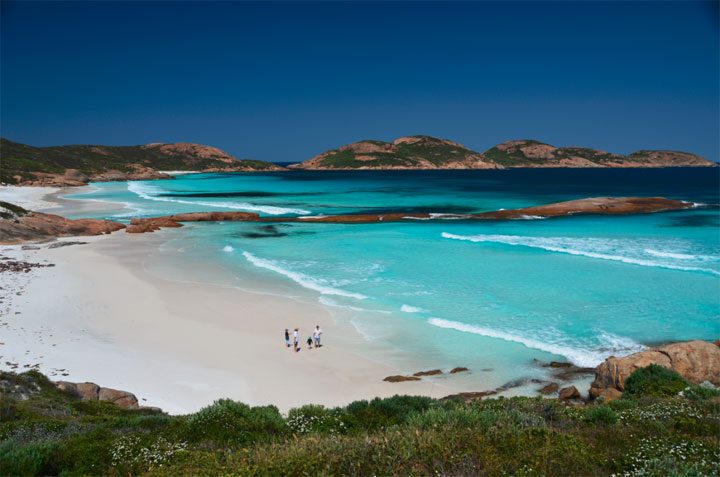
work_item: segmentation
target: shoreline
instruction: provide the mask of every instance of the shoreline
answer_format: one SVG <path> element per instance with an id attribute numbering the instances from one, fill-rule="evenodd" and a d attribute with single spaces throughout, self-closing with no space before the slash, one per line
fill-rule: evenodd
<path id="1" fill-rule="evenodd" d="M 53 249 L 3 251 L 6 255 L 32 262 L 50 261 L 55 267 L 37 269 L 19 278 L 28 280 L 15 286 L 22 292 L 8 304 L 2 362 L 18 362 L 18 372 L 35 367 L 55 380 L 90 381 L 135 393 L 143 404 L 160 407 L 168 413 L 193 412 L 219 398 L 229 398 L 255 405 L 274 404 L 284 411 L 310 402 L 330 406 L 346 404 L 354 400 L 400 394 L 421 394 L 439 398 L 461 390 L 434 380 L 398 384 L 384 383 L 383 378 L 399 371 L 335 345 L 334 333 L 348 331 L 333 323 L 329 314 L 321 307 L 274 295 L 265 296 L 212 285 L 156 279 L 143 270 L 143 257 L 156 240 L 132 238 L 132 247 L 128 247 L 124 235 L 83 239 L 89 243 Z M 285 326 L 299 326 L 306 335 L 314 324 L 322 326 L 325 344 L 321 349 L 303 349 L 297 354 L 285 348 L 281 334 Z M 7 287 L 9 274 L 4 274 L 3 288 Z"/>
<path id="2" fill-rule="evenodd" d="M 32 270 L 22 298 L 13 300 L 21 314 L 7 313 L 9 322 L 15 330 L 23 326 L 26 330 L 7 339 L 19 344 L 1 347 L 4 363 L 23 361 L 21 366 L 39 364 L 39 369 L 57 380 L 90 381 L 135 393 L 143 405 L 157 406 L 172 414 L 193 411 L 225 397 L 253 404 L 275 404 L 283 411 L 306 404 L 343 405 L 355 400 L 406 394 L 442 397 L 457 393 L 491 391 L 499 384 L 476 368 L 469 373 L 423 378 L 422 382 L 384 383 L 384 377 L 431 369 L 426 357 L 395 353 L 385 344 L 369 342 L 350 320 L 339 319 L 333 311 L 312 299 L 255 287 L 250 290 L 204 281 L 177 280 L 148 270 L 148 258 L 158 251 L 158 246 L 181 237 L 182 232 L 168 230 L 149 235 L 117 233 L 110 236 L 66 238 L 60 242 L 84 241 L 88 244 L 52 249 L 14 251 L 26 261 L 51 261 L 56 267 Z M 123 203 L 63 199 L 63 195 L 76 193 L 83 189 L 65 188 L 53 191 L 37 191 L 36 199 L 54 202 L 52 213 L 76 214 L 93 210 L 124 210 Z M 304 337 L 316 323 L 323 328 L 326 345 L 320 350 L 303 350 L 297 356 L 283 348 L 282 329 L 300 326 Z M 496 395 L 537 395 L 538 381 L 519 385 Z M 590 380 L 587 376 L 561 382 L 585 390 Z M 453 365 L 466 366 L 462 361 Z"/>
<path id="3" fill-rule="evenodd" d="M 21 274 L 6 273 L 1 276 L 2 288 L 13 291 L 4 302 L 2 366 L 20 372 L 36 368 L 55 380 L 90 381 L 135 393 L 142 405 L 157 406 L 172 414 L 195 411 L 219 398 L 229 398 L 255 405 L 274 404 L 283 411 L 306 404 L 343 405 L 355 400 L 404 394 L 416 394 L 438 397 L 473 389 L 455 385 L 448 376 L 398 384 L 382 382 L 385 376 L 399 374 L 399 370 L 359 354 L 347 343 L 363 341 L 349 323 L 340 323 L 320 304 L 270 293 L 265 294 L 211 284 L 162 278 L 145 270 L 147 258 L 166 238 L 164 233 L 140 236 L 117 234 L 107 236 L 62 238 L 57 242 L 87 242 L 83 244 L 56 248 L 11 246 L 0 247 L 0 254 L 14 259 L 55 265 Z M 298 326 L 302 329 L 301 342 L 316 323 L 324 330 L 324 345 L 321 349 L 303 349 L 297 354 L 285 348 L 281 330 Z M 29 201 L 54 201 L 53 212 L 79 211 L 99 204 L 65 200 L 61 196 L 76 191 L 38 189 L 27 195 Z M 373 356 L 372 345 L 365 343 L 365 356 Z M 355 335 L 338 341 L 337 335 Z"/>

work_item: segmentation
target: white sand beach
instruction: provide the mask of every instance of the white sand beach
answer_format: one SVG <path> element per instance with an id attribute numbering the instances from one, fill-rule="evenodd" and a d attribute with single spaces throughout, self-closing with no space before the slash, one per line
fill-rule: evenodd
<path id="1" fill-rule="evenodd" d="M 384 377 L 400 371 L 366 358 L 373 355 L 372 345 L 363 342 L 352 327 L 335 322 L 323 306 L 277 295 L 252 293 L 230 287 L 159 278 L 145 270 L 146 260 L 164 239 L 163 233 L 182 233 L 172 229 L 148 235 L 131 235 L 121 231 L 110 236 L 62 239 L 88 243 L 56 248 L 9 246 L 0 247 L 0 255 L 30 262 L 53 263 L 53 267 L 37 268 L 28 273 L 1 273 L 0 281 L 3 291 L 0 348 L 2 368 L 22 371 L 35 367 L 55 380 L 86 381 L 135 393 L 142 404 L 160 407 L 171 413 L 192 412 L 216 399 L 226 397 L 252 404 L 273 404 L 283 410 L 309 403 L 340 405 L 356 400 L 398 394 L 420 394 L 439 397 L 460 391 L 479 389 L 457 389 L 464 380 L 446 376 L 401 383 L 382 382 Z M 282 335 L 284 328 L 301 327 L 301 342 L 316 324 L 323 328 L 325 347 L 295 353 L 284 345 Z M 28 204 L 49 200 L 47 192 L 18 187 Z M 364 347 L 362 356 L 354 352 L 353 341 Z"/>
<path id="2" fill-rule="evenodd" d="M 13 203 L 21 207 L 31 210 L 40 210 L 59 207 L 59 204 L 48 197 L 49 195 L 58 193 L 63 189 L 55 187 L 29 187 L 5 185 L 0 187 L 0 201 L 4 201 Z"/>

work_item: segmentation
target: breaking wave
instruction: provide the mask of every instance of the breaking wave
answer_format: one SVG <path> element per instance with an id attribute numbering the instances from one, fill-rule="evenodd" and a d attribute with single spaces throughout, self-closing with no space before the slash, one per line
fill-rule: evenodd
<path id="1" fill-rule="evenodd" d="M 400 309 L 402 312 L 409 313 L 419 313 L 424 311 L 423 309 L 416 307 L 404 304 L 403 304 Z"/>
<path id="2" fill-rule="evenodd" d="M 156 186 L 135 181 L 130 181 L 127 186 L 128 190 L 142 198 L 148 200 L 163 202 L 177 203 L 221 208 L 242 210 L 258 212 L 274 215 L 294 214 L 303 215 L 311 213 L 307 210 L 264 205 L 259 205 L 246 202 L 224 202 L 192 201 L 163 197 L 164 191 Z"/>
<path id="3" fill-rule="evenodd" d="M 301 273 L 292 271 L 282 267 L 277 262 L 257 257 L 246 251 L 242 253 L 249 262 L 258 267 L 273 271 L 290 279 L 305 288 L 316 291 L 324 295 L 336 295 L 359 299 L 364 299 L 368 297 L 361 294 L 355 293 L 332 287 L 327 285 L 324 280 L 315 278 Z"/>
<path id="4" fill-rule="evenodd" d="M 483 336 L 521 344 L 529 348 L 535 349 L 557 355 L 564 356 L 575 365 L 583 367 L 595 367 L 611 356 L 625 356 L 642 350 L 646 348 L 630 339 L 604 333 L 599 334 L 603 344 L 595 349 L 587 349 L 561 343 L 553 343 L 547 340 L 538 340 L 521 336 L 508 332 L 496 330 L 490 328 L 437 318 L 429 318 L 428 323 L 434 326 Z"/>
<path id="5" fill-rule="evenodd" d="M 670 252 L 666 252 L 645 248 L 638 249 L 637 244 L 643 245 L 639 240 L 630 242 L 626 240 L 595 238 L 549 237 L 516 236 L 510 235 L 473 235 L 469 236 L 459 235 L 443 232 L 441 237 L 450 239 L 474 242 L 487 242 L 541 249 L 548 251 L 597 259 L 615 261 L 649 267 L 656 267 L 676 270 L 700 272 L 720 275 L 720 271 L 708 268 L 675 263 L 670 260 L 653 260 L 659 258 L 678 260 L 691 260 L 699 258 L 693 255 Z M 704 257 L 711 260 L 717 257 Z"/>
<path id="6" fill-rule="evenodd" d="M 230 246 L 231 245 L 227 245 L 223 247 L 223 251 L 229 253 L 234 251 L 234 247 Z"/>

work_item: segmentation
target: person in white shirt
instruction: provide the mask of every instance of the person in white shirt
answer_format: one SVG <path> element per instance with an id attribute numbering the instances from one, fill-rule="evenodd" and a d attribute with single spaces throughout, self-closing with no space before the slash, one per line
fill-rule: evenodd
<path id="1" fill-rule="evenodd" d="M 293 334 L 294 348 L 297 353 L 299 350 L 299 329 L 297 328 L 295 328 Z"/>
<path id="2" fill-rule="evenodd" d="M 320 325 L 316 325 L 316 327 L 314 331 L 313 332 L 313 337 L 315 341 L 315 344 L 316 348 L 321 347 L 321 339 L 322 331 L 319 326 Z"/>

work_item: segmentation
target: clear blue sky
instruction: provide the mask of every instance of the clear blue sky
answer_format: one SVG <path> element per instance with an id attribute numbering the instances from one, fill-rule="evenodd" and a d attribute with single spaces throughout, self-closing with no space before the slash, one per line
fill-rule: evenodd
<path id="1" fill-rule="evenodd" d="M 718 4 L 685 2 L 431 3 L 331 3 L 51 2 L 14 2 L 2 0 L 0 133 L 11 140 L 38 145 L 85 143 L 120 145 L 183 141 L 216 145 L 238 156 L 278 161 L 304 160 L 324 150 L 361 139 L 392 139 L 401 135 L 426 134 L 453 139 L 481 151 L 510 138 L 533 138 L 559 145 L 585 145 L 622 153 L 647 148 L 687 150 L 720 161 Z"/>

